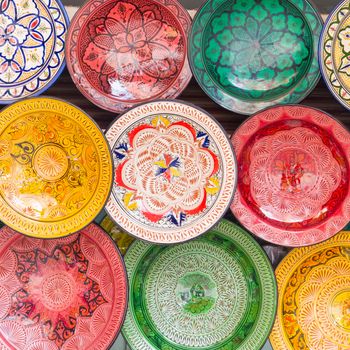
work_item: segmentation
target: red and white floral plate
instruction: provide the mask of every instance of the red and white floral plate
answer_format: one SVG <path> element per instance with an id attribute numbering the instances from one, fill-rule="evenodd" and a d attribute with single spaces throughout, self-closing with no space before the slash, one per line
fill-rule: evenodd
<path id="1" fill-rule="evenodd" d="M 45 240 L 26 237 L 7 227 L 0 229 L 0 349 L 50 350 L 96 349 L 107 349 L 113 342 L 122 325 L 127 305 L 127 283 L 125 267 L 120 254 L 110 237 L 96 225 L 92 224 L 79 232 L 65 238 Z"/>
<path id="2" fill-rule="evenodd" d="M 176 98 L 186 87 L 192 76 L 187 57 L 187 34 L 191 25 L 191 19 L 188 13 L 177 0 L 135 0 L 131 1 L 117 0 L 89 0 L 77 13 L 71 23 L 66 42 L 66 53 L 67 65 L 72 78 L 79 89 L 86 97 L 99 107 L 116 112 L 120 112 L 137 104 L 146 102 L 159 98 Z"/>
<path id="3" fill-rule="evenodd" d="M 225 214 L 232 200 L 236 184 L 237 170 L 235 157 L 230 142 L 221 126 L 205 112 L 191 105 L 176 101 L 155 101 L 135 107 L 118 118 L 105 134 L 112 149 L 115 166 L 115 182 L 106 209 L 115 222 L 125 231 L 141 239 L 157 243 L 177 243 L 191 239 L 209 230 Z"/>
<path id="4" fill-rule="evenodd" d="M 349 175 L 350 135 L 344 126 L 324 112 L 304 106 L 291 105 L 289 106 L 280 106 L 264 110 L 250 118 L 237 129 L 232 138 L 238 161 L 239 171 L 237 190 L 231 209 L 238 220 L 250 231 L 264 240 L 277 244 L 289 246 L 301 246 L 314 244 L 329 238 L 341 230 L 350 220 Z"/>

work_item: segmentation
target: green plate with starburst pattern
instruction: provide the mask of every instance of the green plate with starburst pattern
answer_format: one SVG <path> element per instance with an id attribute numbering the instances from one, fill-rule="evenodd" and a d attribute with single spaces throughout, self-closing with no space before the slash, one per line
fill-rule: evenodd
<path id="1" fill-rule="evenodd" d="M 314 6 L 307 0 L 208 0 L 197 13 L 194 20 L 189 40 L 189 57 L 193 73 L 199 84 L 209 97 L 225 108 L 241 114 L 251 114 L 275 104 L 286 104 L 297 103 L 304 99 L 315 87 L 320 77 L 318 61 L 318 42 L 322 27 L 322 20 Z"/>
<path id="2" fill-rule="evenodd" d="M 194 240 L 174 246 L 161 246 L 139 241 L 134 242 L 125 255 L 125 261 L 129 282 L 129 302 L 127 315 L 122 332 L 132 350 L 181 350 L 187 349 L 216 350 L 260 350 L 269 335 L 275 318 L 277 295 L 274 273 L 265 253 L 249 234 L 239 227 L 224 219 L 209 232 Z"/>

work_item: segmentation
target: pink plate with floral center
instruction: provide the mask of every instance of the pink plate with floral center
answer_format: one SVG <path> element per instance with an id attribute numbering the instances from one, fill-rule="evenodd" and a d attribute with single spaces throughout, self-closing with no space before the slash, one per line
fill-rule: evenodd
<path id="1" fill-rule="evenodd" d="M 90 0 L 78 11 L 72 21 L 66 42 L 66 53 L 67 65 L 72 78 L 80 90 L 87 98 L 100 107 L 115 112 L 120 112 L 136 104 L 153 100 L 157 98 L 175 98 L 182 92 L 187 85 L 191 77 L 187 56 L 187 36 L 191 23 L 190 17 L 186 10 L 175 0 L 135 0 L 131 1 L 107 0 Z"/>
<path id="2" fill-rule="evenodd" d="M 289 246 L 303 246 L 317 243 L 327 239 L 339 232 L 350 220 L 349 176 L 350 134 L 340 123 L 322 111 L 303 106 L 291 105 L 267 109 L 248 119 L 233 135 L 232 140 L 238 159 L 239 168 L 238 187 L 231 209 L 238 220 L 254 234 L 267 241 L 277 244 Z"/>
<path id="3" fill-rule="evenodd" d="M 235 157 L 230 142 L 220 125 L 205 112 L 191 105 L 175 101 L 157 101 L 138 106 L 122 115 L 105 134 L 112 148 L 115 166 L 115 181 L 110 199 L 106 208 L 109 214 L 122 229 L 138 238 L 157 243 L 177 243 L 191 239 L 209 230 L 224 215 L 230 204 L 235 190 L 237 173 Z"/>
<path id="4" fill-rule="evenodd" d="M 127 284 L 125 268 L 119 252 L 110 237 L 96 225 L 92 224 L 80 232 L 64 238 L 46 240 L 27 237 L 19 234 L 8 227 L 0 229 L 0 349 L 59 350 L 87 349 L 94 350 L 108 348 L 114 340 L 123 322 L 127 303 Z"/>

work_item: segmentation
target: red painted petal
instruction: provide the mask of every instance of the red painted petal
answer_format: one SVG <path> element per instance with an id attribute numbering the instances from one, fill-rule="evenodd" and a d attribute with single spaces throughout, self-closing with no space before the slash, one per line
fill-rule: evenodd
<path id="1" fill-rule="evenodd" d="M 33 31 L 32 33 L 31 31 L 31 35 L 36 39 L 40 41 L 44 40 L 43 39 L 40 35 L 41 34 L 37 34 L 39 33 Z"/>
<path id="2" fill-rule="evenodd" d="M 8 68 L 8 62 L 4 62 L 0 67 L 0 72 L 1 74 L 5 72 Z"/>
<path id="3" fill-rule="evenodd" d="M 9 2 L 8 0 L 3 0 L 1 6 L 2 11 L 5 11 L 7 9 Z"/>
<path id="4" fill-rule="evenodd" d="M 131 14 L 128 25 L 128 31 L 131 32 L 136 29 L 139 29 L 143 31 L 142 27 L 143 25 L 143 21 L 142 14 L 136 7 L 135 9 Z"/>
<path id="5" fill-rule="evenodd" d="M 129 138 L 129 142 L 132 148 L 134 148 L 133 143 L 134 137 L 135 139 L 136 134 L 142 130 L 149 129 L 156 129 L 152 126 L 146 125 L 141 125 L 137 127 L 136 128 L 129 132 L 128 136 Z"/>
<path id="6" fill-rule="evenodd" d="M 194 141 L 196 140 L 196 136 L 197 136 L 195 129 L 189 124 L 183 121 L 178 121 L 180 122 L 175 122 L 171 124 L 171 126 L 178 125 L 185 127 L 192 133 Z"/>
<path id="7" fill-rule="evenodd" d="M 146 36 L 148 40 L 152 40 L 159 32 L 162 28 L 163 27 L 163 23 L 161 21 L 152 19 L 147 21 L 146 22 L 144 25 L 144 30 L 146 34 Z"/>
<path id="8" fill-rule="evenodd" d="M 203 188 L 204 194 L 203 199 L 199 206 L 197 208 L 190 210 L 185 210 L 185 213 L 188 215 L 194 215 L 199 213 L 206 209 L 207 205 L 206 206 L 207 194 L 206 192 Z"/>
<path id="9" fill-rule="evenodd" d="M 123 25 L 123 24 L 116 20 L 111 18 L 107 18 L 105 22 L 105 27 L 110 34 L 112 35 L 116 35 L 120 33 L 123 33 L 126 37 L 126 29 Z"/>
<path id="10" fill-rule="evenodd" d="M 30 24 L 30 28 L 32 29 L 35 29 L 38 25 L 39 24 L 39 20 L 37 19 L 33 20 Z"/>
<path id="11" fill-rule="evenodd" d="M 122 177 L 123 169 L 126 164 L 129 160 L 125 160 L 125 161 L 118 165 L 118 166 L 115 171 L 115 184 L 118 186 L 128 189 L 132 191 L 134 191 L 134 189 L 127 186 L 124 182 Z"/>
<path id="12" fill-rule="evenodd" d="M 142 212 L 143 215 L 149 220 L 153 222 L 157 222 L 164 217 L 162 216 L 164 215 L 159 215 L 148 212 Z"/>
<path id="13" fill-rule="evenodd" d="M 95 45 L 107 51 L 115 49 L 114 48 L 114 42 L 111 36 L 102 34 L 103 35 L 97 35 L 94 40 Z"/>
<path id="14" fill-rule="evenodd" d="M 206 148 L 201 148 L 201 151 L 204 151 L 209 153 L 212 157 L 214 163 L 214 167 L 212 172 L 210 176 L 214 175 L 219 169 L 219 162 L 217 157 L 215 153 L 210 150 Z"/>
<path id="15" fill-rule="evenodd" d="M 18 72 L 22 70 L 21 69 L 19 65 L 14 61 L 11 62 L 11 67 L 14 71 Z"/>

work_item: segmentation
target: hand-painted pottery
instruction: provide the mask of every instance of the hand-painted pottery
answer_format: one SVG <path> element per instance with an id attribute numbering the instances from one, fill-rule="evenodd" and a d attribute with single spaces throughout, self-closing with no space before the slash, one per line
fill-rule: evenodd
<path id="1" fill-rule="evenodd" d="M 350 220 L 349 174 L 350 134 L 340 123 L 322 111 L 303 106 L 283 106 L 268 109 L 257 114 L 246 121 L 233 135 L 232 140 L 237 155 L 239 167 L 238 189 L 231 209 L 239 221 L 250 231 L 263 239 L 276 244 L 291 246 L 300 246 L 318 243 L 329 238 L 341 230 Z"/>
<path id="2" fill-rule="evenodd" d="M 64 7 L 59 0 L 1 0 L 0 6 L 0 104 L 8 104 L 22 98 L 39 95 L 53 84 L 61 73 L 65 65 L 64 56 L 64 45 L 68 22 L 68 18 Z"/>
<path id="3" fill-rule="evenodd" d="M 187 56 L 187 34 L 191 24 L 191 20 L 186 10 L 175 0 L 133 0 L 132 2 L 116 0 L 90 0 L 79 10 L 73 19 L 69 30 L 66 49 L 67 65 L 73 80 L 84 95 L 95 104 L 102 108 L 116 112 L 120 112 L 136 104 L 160 98 L 175 98 L 182 92 L 187 85 L 191 77 Z"/>
<path id="4" fill-rule="evenodd" d="M 15 230 L 27 235 L 39 238 L 58 238 L 78 231 L 90 223 L 102 209 L 109 196 L 113 181 L 113 164 L 108 144 L 101 130 L 87 115 L 75 106 L 59 100 L 48 98 L 35 98 L 19 102 L 7 108 L 0 113 L 0 219 Z"/>
<path id="5" fill-rule="evenodd" d="M 199 84 L 209 97 L 225 108 L 241 114 L 250 114 L 275 104 L 297 103 L 303 99 L 312 91 L 319 79 L 320 73 L 317 59 L 318 41 L 322 26 L 322 21 L 315 8 L 306 0 L 289 1 L 285 0 L 208 0 L 197 13 L 194 20 L 189 40 L 189 57 L 193 73 Z"/>
<path id="6" fill-rule="evenodd" d="M 270 339 L 275 350 L 299 350 L 303 349 L 316 350 L 344 350 L 350 348 L 350 318 L 349 314 L 350 296 L 350 232 L 344 231 L 324 243 L 305 248 L 294 249 L 281 263 L 276 271 L 279 295 L 277 317 Z"/>
<path id="7" fill-rule="evenodd" d="M 80 232 L 65 238 L 47 240 L 30 238 L 19 234 L 8 227 L 0 229 L 0 349 L 33 350 L 107 349 L 114 340 L 122 325 L 127 305 L 127 277 L 122 259 L 114 243 L 104 231 L 96 225 L 92 224 Z"/>
<path id="8" fill-rule="evenodd" d="M 223 216 L 231 203 L 236 184 L 237 171 L 235 157 L 230 143 L 225 133 L 218 123 L 205 112 L 191 105 L 175 101 L 157 101 L 138 106 L 119 117 L 105 134 L 111 146 L 115 165 L 115 180 L 111 197 L 106 206 L 106 210 L 116 223 L 125 231 L 139 238 L 156 243 L 176 243 L 194 238 L 208 230 Z"/>
<path id="9" fill-rule="evenodd" d="M 275 278 L 269 261 L 262 249 L 244 230 L 226 220 L 222 220 L 217 226 L 201 237 L 183 244 L 172 246 L 161 246 L 138 241 L 132 244 L 125 256 L 125 260 L 129 282 L 129 305 L 122 332 L 131 348 L 135 350 L 185 349 L 220 350 L 228 349 L 237 350 L 260 350 L 269 334 L 275 318 L 277 299 Z"/>
<path id="10" fill-rule="evenodd" d="M 341 1 L 328 18 L 321 36 L 319 49 L 320 69 L 327 86 L 340 103 L 344 105 L 346 108 L 350 109 L 350 0 Z"/>
<path id="11" fill-rule="evenodd" d="M 122 231 L 118 228 L 118 227 L 111 219 L 108 215 L 104 216 L 104 217 L 99 224 L 106 232 L 110 235 L 117 245 L 122 255 L 125 255 L 126 252 L 129 247 L 134 240 L 134 237 L 133 237 Z"/>

